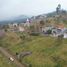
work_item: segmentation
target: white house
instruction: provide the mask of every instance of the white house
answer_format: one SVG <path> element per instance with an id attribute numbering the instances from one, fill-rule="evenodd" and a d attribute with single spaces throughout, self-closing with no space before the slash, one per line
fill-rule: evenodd
<path id="1" fill-rule="evenodd" d="M 17 27 L 19 25 L 16 23 L 12 23 L 8 24 L 10 28 Z"/>
<path id="2" fill-rule="evenodd" d="M 30 20 L 28 19 L 27 19 L 25 24 L 24 25 L 24 26 L 28 26 L 29 28 L 30 24 Z"/>
<path id="3" fill-rule="evenodd" d="M 52 30 L 53 27 L 43 27 L 42 30 L 42 32 L 46 32 L 48 30 Z"/>
<path id="4" fill-rule="evenodd" d="M 20 32 L 24 32 L 26 30 L 24 28 L 19 26 L 19 30 Z"/>
<path id="5" fill-rule="evenodd" d="M 63 34 L 64 32 L 64 38 L 67 38 L 67 28 L 64 28 Z"/>
<path id="6" fill-rule="evenodd" d="M 19 25 L 17 23 L 13 23 L 13 27 L 17 27 Z"/>
<path id="7" fill-rule="evenodd" d="M 64 38 L 67 38 L 67 33 L 64 33 Z"/>
<path id="8" fill-rule="evenodd" d="M 60 35 L 63 35 L 63 38 L 67 38 L 67 28 L 62 28 L 64 29 L 54 29 L 52 30 L 52 34 L 55 38 L 56 37 Z"/>

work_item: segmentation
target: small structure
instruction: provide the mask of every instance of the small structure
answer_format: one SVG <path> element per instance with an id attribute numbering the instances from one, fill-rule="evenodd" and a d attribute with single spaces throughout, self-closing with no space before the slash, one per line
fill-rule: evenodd
<path id="1" fill-rule="evenodd" d="M 62 38 L 67 38 L 67 33 L 64 33 L 64 37 Z"/>
<path id="2" fill-rule="evenodd" d="M 48 31 L 48 30 L 52 30 L 53 27 L 44 27 L 42 28 L 42 32 L 44 32 L 44 33 Z"/>
<path id="3" fill-rule="evenodd" d="M 64 34 L 64 38 L 67 38 L 67 28 L 65 28 L 63 32 Z"/>
<path id="4" fill-rule="evenodd" d="M 64 35 L 64 24 L 59 24 L 55 26 L 56 27 L 52 29 L 52 34 L 55 38 L 56 37 L 60 35 Z"/>
<path id="5" fill-rule="evenodd" d="M 64 29 L 64 24 L 61 23 L 61 24 L 56 25 L 55 28 L 60 29 Z"/>
<path id="6" fill-rule="evenodd" d="M 4 30 L 0 30 L 0 38 L 5 36 L 5 31 Z"/>
<path id="7" fill-rule="evenodd" d="M 30 20 L 28 19 L 27 19 L 25 24 L 24 25 L 24 26 L 28 26 L 29 28 L 30 24 Z"/>
<path id="8" fill-rule="evenodd" d="M 24 27 L 19 26 L 19 30 L 20 32 L 24 32 L 25 31 Z"/>
<path id="9" fill-rule="evenodd" d="M 67 28 L 54 28 L 56 29 L 52 29 L 52 36 L 57 37 L 61 35 L 63 35 L 63 38 L 67 38 Z"/>
<path id="10" fill-rule="evenodd" d="M 15 32 L 19 32 L 18 26 L 19 27 L 18 23 L 12 23 L 7 25 L 9 25 L 9 27 L 8 31 Z"/>
<path id="11" fill-rule="evenodd" d="M 19 25 L 16 23 L 11 23 L 7 25 L 11 28 L 16 27 Z"/>
<path id="12" fill-rule="evenodd" d="M 19 25 L 17 23 L 13 23 L 13 27 L 17 27 Z"/>

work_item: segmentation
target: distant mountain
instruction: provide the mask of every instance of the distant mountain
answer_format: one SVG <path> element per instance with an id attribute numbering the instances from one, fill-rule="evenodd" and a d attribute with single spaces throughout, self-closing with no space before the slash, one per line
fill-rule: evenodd
<path id="1" fill-rule="evenodd" d="M 13 17 L 8 20 L 14 21 L 17 20 L 23 20 L 29 18 L 28 16 L 22 15 L 21 16 Z"/>
<path id="2" fill-rule="evenodd" d="M 47 17 L 52 17 L 57 15 L 57 13 L 55 10 L 54 12 L 52 12 L 47 14 L 46 13 Z M 67 11 L 65 10 L 60 10 L 59 14 L 58 15 L 62 15 L 67 14 Z"/>
<path id="3" fill-rule="evenodd" d="M 45 14 L 43 14 L 36 16 L 31 17 L 34 19 L 35 17 L 35 19 L 39 19 L 43 18 L 41 19 L 45 18 L 52 17 L 57 15 L 57 12 L 55 11 Z M 59 15 L 67 15 L 67 11 L 62 9 L 59 13 Z"/>
<path id="4" fill-rule="evenodd" d="M 16 23 L 14 22 L 19 23 L 25 22 L 27 18 L 30 18 L 30 16 L 22 15 L 16 17 L 12 17 L 8 19 L 0 21 L 0 24 L 4 24 L 11 23 Z"/>
<path id="5" fill-rule="evenodd" d="M 58 12 L 54 11 L 53 12 L 45 14 L 43 14 L 36 16 L 34 16 L 30 17 L 32 16 L 21 15 L 16 17 L 12 17 L 8 19 L 1 21 L 0 20 L 0 24 L 15 23 L 15 22 L 18 23 L 22 23 L 26 22 L 26 18 L 27 20 L 28 18 L 32 20 L 34 19 L 35 20 L 39 19 L 37 20 L 44 19 L 45 21 L 46 18 L 53 17 L 57 15 L 57 13 Z M 67 19 L 67 11 L 65 10 L 61 10 L 58 15 L 61 15 L 63 20 L 66 21 Z"/>

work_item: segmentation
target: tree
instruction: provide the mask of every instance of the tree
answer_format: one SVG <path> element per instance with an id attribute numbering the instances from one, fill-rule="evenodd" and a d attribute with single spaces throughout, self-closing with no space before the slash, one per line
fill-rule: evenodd
<path id="1" fill-rule="evenodd" d="M 41 27 L 42 26 L 45 24 L 43 20 L 41 20 L 40 23 Z"/>
<path id="2" fill-rule="evenodd" d="M 61 5 L 59 3 L 56 9 L 57 14 L 59 14 L 61 9 Z"/>
<path id="3" fill-rule="evenodd" d="M 47 30 L 47 34 L 51 34 L 52 32 L 52 30 Z"/>
<path id="4" fill-rule="evenodd" d="M 32 67 L 32 64 L 29 64 L 29 67 Z"/>
<path id="5" fill-rule="evenodd" d="M 30 27 L 30 31 L 33 32 L 35 31 L 34 26 L 35 25 L 31 25 Z"/>

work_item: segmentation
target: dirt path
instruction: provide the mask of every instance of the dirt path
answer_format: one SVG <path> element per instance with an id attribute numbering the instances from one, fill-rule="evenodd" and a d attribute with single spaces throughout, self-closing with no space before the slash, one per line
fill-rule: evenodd
<path id="1" fill-rule="evenodd" d="M 13 63 L 17 65 L 17 67 L 26 67 L 18 61 L 15 57 L 8 52 L 5 48 L 1 47 L 0 46 L 0 51 L 8 58 L 12 57 L 14 59 Z"/>

